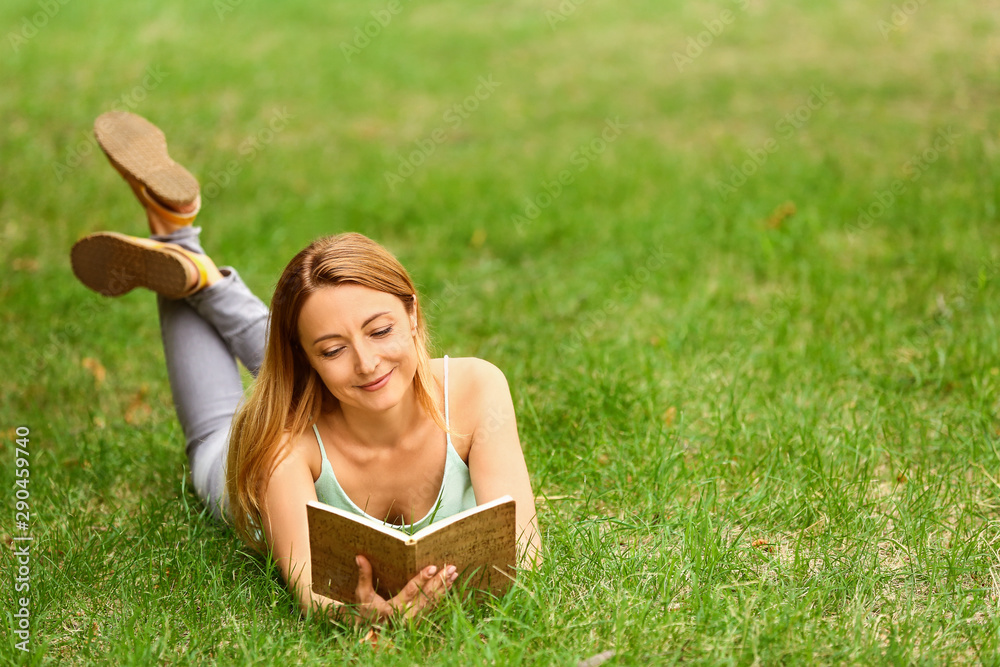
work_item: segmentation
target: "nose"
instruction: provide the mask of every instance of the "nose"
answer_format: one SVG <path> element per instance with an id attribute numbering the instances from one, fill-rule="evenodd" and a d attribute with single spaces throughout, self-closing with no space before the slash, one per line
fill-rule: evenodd
<path id="1" fill-rule="evenodd" d="M 375 347 L 367 344 L 362 344 L 357 346 L 356 351 L 356 373 L 361 376 L 367 377 L 374 373 L 380 362 L 380 358 Z"/>

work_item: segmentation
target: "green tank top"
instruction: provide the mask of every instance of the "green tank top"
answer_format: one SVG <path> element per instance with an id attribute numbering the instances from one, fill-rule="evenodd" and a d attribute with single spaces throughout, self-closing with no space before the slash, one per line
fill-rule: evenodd
<path id="1" fill-rule="evenodd" d="M 426 516 L 408 525 L 387 524 L 411 534 L 438 520 L 443 519 L 476 506 L 475 496 L 468 467 L 453 447 L 450 433 L 446 433 L 446 458 L 443 479 L 435 504 Z M 313 428 L 322 456 L 321 474 L 315 482 L 316 498 L 321 502 L 367 518 L 377 523 L 386 524 L 383 520 L 369 515 L 349 498 L 340 485 L 329 461 L 317 427 L 314 423 Z M 450 427 L 450 420 L 448 400 L 448 355 L 443 358 L 444 372 L 444 397 L 446 426 Z"/>

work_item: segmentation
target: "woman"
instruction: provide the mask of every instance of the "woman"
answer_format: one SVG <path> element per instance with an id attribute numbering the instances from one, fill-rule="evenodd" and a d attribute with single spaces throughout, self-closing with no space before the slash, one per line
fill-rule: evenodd
<path id="1" fill-rule="evenodd" d="M 199 228 L 191 226 L 200 206 L 197 180 L 168 156 L 163 133 L 143 118 L 123 112 L 109 112 L 94 122 L 99 144 L 147 210 L 151 240 L 104 232 L 85 237 L 72 248 L 73 270 L 85 285 L 111 297 L 141 286 L 157 291 L 162 338 L 175 407 L 185 434 L 194 487 L 216 516 L 228 518 L 246 542 L 271 552 L 303 612 L 318 609 L 334 615 L 343 605 L 312 592 L 305 504 L 312 499 L 413 529 L 507 494 L 515 498 L 521 564 L 534 565 L 540 545 L 533 497 L 519 441 L 510 393 L 502 372 L 481 359 L 429 359 L 424 321 L 412 281 L 397 260 L 380 245 L 356 233 L 319 239 L 295 256 L 278 281 L 270 314 L 230 267 L 218 268 L 199 246 Z M 454 566 L 444 563 L 424 569 L 390 600 L 375 594 L 369 561 L 358 555 L 360 616 L 374 621 L 401 613 L 409 617 L 433 605 L 457 578 Z M 236 358 L 256 377 L 249 399 L 240 407 L 243 390 Z"/>

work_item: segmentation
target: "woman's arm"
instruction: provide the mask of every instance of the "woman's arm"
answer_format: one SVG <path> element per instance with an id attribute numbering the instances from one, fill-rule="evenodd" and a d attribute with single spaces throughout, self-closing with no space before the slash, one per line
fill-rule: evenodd
<path id="1" fill-rule="evenodd" d="M 503 372 L 486 360 L 470 360 L 470 390 L 467 395 L 475 398 L 475 409 L 478 415 L 478 422 L 473 432 L 468 462 L 477 503 L 481 504 L 508 494 L 516 501 L 516 519 L 518 534 L 518 549 L 521 566 L 531 567 L 538 564 L 541 558 L 540 549 L 541 545 L 534 498 L 519 438 L 513 404 L 508 384 Z"/>
<path id="2" fill-rule="evenodd" d="M 273 469 L 266 490 L 263 523 L 267 543 L 286 584 L 299 602 L 300 611 L 304 614 L 316 610 L 329 617 L 337 616 L 344 603 L 312 592 L 310 555 L 306 502 L 316 500 L 315 485 L 308 465 L 296 447 Z M 458 576 L 453 566 L 446 566 L 440 570 L 432 566 L 421 571 L 393 598 L 386 600 L 374 592 L 370 563 L 359 555 L 359 578 L 355 596 L 361 603 L 352 609 L 357 612 L 356 620 L 378 621 L 397 615 L 410 617 L 433 605 L 447 590 Z"/>
<path id="3" fill-rule="evenodd" d="M 321 610 L 329 615 L 340 602 L 313 593 L 311 586 L 311 568 L 306 507 L 307 502 L 317 500 L 314 484 L 308 465 L 293 448 L 274 469 L 268 481 L 264 501 L 263 526 L 267 544 L 286 584 L 299 602 L 300 609 L 304 614 L 310 610 Z"/>

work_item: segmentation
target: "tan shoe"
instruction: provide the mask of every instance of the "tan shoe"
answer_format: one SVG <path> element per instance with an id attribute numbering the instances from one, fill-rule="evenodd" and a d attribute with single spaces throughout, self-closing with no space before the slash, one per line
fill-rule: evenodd
<path id="1" fill-rule="evenodd" d="M 103 114 L 94 121 L 94 132 L 99 144 L 113 166 L 127 181 L 142 205 L 173 225 L 182 226 L 192 224 L 200 209 L 200 189 L 197 179 L 185 168 L 169 157 L 165 135 L 161 130 L 141 116 L 123 111 L 112 111 Z M 192 211 L 181 213 L 177 211 L 192 207 Z"/>
<path id="2" fill-rule="evenodd" d="M 71 260 L 74 273 L 82 283 L 91 289 L 107 296 L 123 295 L 136 287 L 145 287 L 167 298 L 180 299 L 196 292 L 208 285 L 208 270 L 198 255 L 175 245 L 111 232 L 101 232 L 86 236 L 74 245 L 71 252 Z"/>

